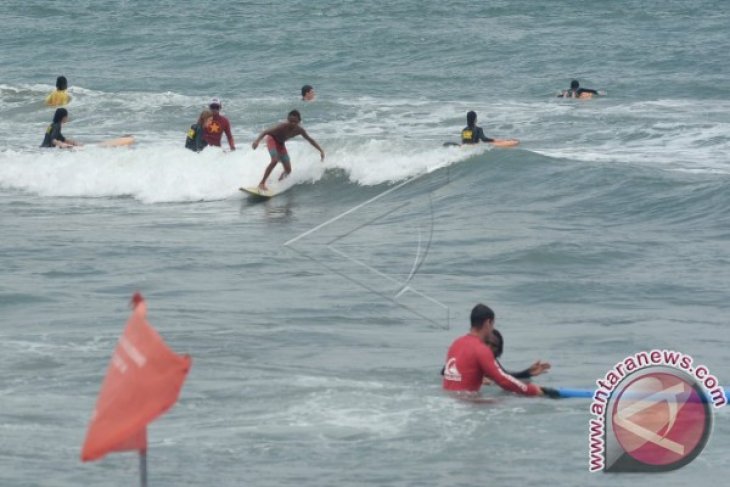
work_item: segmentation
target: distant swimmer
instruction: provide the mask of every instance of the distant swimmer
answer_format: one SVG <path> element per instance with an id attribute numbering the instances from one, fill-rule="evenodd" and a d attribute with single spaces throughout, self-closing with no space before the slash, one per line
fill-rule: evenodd
<path id="1" fill-rule="evenodd" d="M 203 127 L 203 133 L 202 137 L 206 144 L 221 147 L 222 134 L 225 133 L 231 150 L 236 150 L 229 120 L 220 114 L 222 103 L 218 98 L 213 98 L 209 104 L 209 108 L 212 113 L 212 117 L 207 127 Z"/>
<path id="2" fill-rule="evenodd" d="M 325 157 L 325 153 L 315 140 L 310 137 L 301 125 L 301 116 L 298 110 L 292 110 L 287 117 L 287 121 L 265 130 L 264 130 L 252 144 L 252 148 L 256 150 L 261 140 L 265 137 L 267 138 L 267 147 L 270 153 L 271 161 L 267 167 L 258 188 L 262 190 L 267 190 L 266 181 L 279 161 L 284 167 L 284 171 L 279 178 L 279 182 L 291 173 L 291 165 L 285 142 L 294 137 L 300 135 L 320 152 L 322 162 Z"/>
<path id="3" fill-rule="evenodd" d="M 316 95 L 314 89 L 311 85 L 304 85 L 301 89 L 302 100 L 305 101 L 312 101 L 314 100 Z"/>
<path id="4" fill-rule="evenodd" d="M 203 110 L 199 116 L 197 122 L 191 126 L 188 131 L 185 143 L 185 147 L 196 152 L 202 151 L 208 144 L 203 138 L 204 131 L 210 124 L 213 118 L 213 112 L 210 110 Z"/>
<path id="5" fill-rule="evenodd" d="M 505 390 L 529 396 L 535 396 L 546 395 L 550 397 L 557 397 L 557 391 L 550 388 L 540 387 L 535 384 L 526 384 L 503 371 L 496 360 L 492 349 L 485 344 L 485 340 L 491 336 L 494 326 L 495 314 L 490 308 L 483 304 L 478 304 L 471 311 L 471 327 L 469 333 L 455 340 L 450 347 L 447 353 L 442 385 L 444 389 L 449 391 L 476 392 L 480 390 L 484 377 L 491 379 Z"/>
<path id="6" fill-rule="evenodd" d="M 65 108 L 57 108 L 53 117 L 53 122 L 48 126 L 42 143 L 40 147 L 49 148 L 53 147 L 64 148 L 69 148 L 82 145 L 72 140 L 65 138 L 62 134 L 62 125 L 68 122 L 69 119 L 68 112 Z"/>
<path id="7" fill-rule="evenodd" d="M 604 92 L 586 88 L 581 88 L 579 81 L 575 79 L 571 81 L 571 86 L 569 90 L 564 90 L 556 96 L 563 98 L 570 98 L 589 99 L 594 96 L 605 95 L 606 93 Z"/>
<path id="8" fill-rule="evenodd" d="M 69 103 L 71 98 L 67 92 L 68 84 L 67 79 L 63 76 L 59 76 L 56 81 L 56 89 L 47 96 L 45 100 L 46 105 L 51 106 L 61 106 L 65 105 Z"/>
<path id="9" fill-rule="evenodd" d="M 466 116 L 467 120 L 467 125 L 461 132 L 461 144 L 450 142 L 444 143 L 444 146 L 473 145 L 482 142 L 486 142 L 498 147 L 513 147 L 518 145 L 519 141 L 516 139 L 494 139 L 486 136 L 482 128 L 476 125 L 477 115 L 475 111 L 469 111 Z"/>

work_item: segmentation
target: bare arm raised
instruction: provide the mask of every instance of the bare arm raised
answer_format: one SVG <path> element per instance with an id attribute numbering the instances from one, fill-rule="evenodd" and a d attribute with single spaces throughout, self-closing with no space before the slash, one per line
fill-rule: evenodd
<path id="1" fill-rule="evenodd" d="M 306 140 L 321 153 L 321 161 L 324 161 L 325 157 L 325 154 L 323 150 L 316 141 L 309 136 L 307 132 L 303 129 L 301 129 L 301 133 L 302 137 Z"/>

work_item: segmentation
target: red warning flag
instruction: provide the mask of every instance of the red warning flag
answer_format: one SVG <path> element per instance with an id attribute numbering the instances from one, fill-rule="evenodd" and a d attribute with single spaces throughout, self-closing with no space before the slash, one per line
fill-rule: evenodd
<path id="1" fill-rule="evenodd" d="M 146 320 L 146 304 L 138 292 L 131 298 L 135 307 L 111 359 L 88 429 L 81 456 L 83 461 L 96 460 L 113 451 L 146 450 L 147 446 L 146 425 L 171 408 L 176 401 L 183 383 L 191 365 L 191 357 L 176 355 L 164 342 L 158 333 Z"/>

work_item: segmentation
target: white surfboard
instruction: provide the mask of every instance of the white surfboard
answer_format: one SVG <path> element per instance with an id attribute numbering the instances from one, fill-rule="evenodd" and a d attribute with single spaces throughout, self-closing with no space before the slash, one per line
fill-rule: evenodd
<path id="1" fill-rule="evenodd" d="M 240 187 L 239 190 L 252 196 L 267 199 L 272 198 L 275 194 L 270 190 L 262 190 L 257 187 Z"/>
<path id="2" fill-rule="evenodd" d="M 267 190 L 262 190 L 257 187 L 243 187 L 239 188 L 239 190 L 253 197 L 264 199 L 269 199 L 273 197 L 281 194 L 291 188 L 291 186 L 284 187 L 278 187 L 270 188 Z"/>

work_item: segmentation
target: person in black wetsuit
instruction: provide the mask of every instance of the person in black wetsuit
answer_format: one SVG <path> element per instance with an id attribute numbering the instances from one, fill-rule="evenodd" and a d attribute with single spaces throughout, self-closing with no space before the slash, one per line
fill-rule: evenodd
<path id="1" fill-rule="evenodd" d="M 604 94 L 596 90 L 585 88 L 581 88 L 579 81 L 575 79 L 571 81 L 571 86 L 569 90 L 564 90 L 557 96 L 563 98 L 581 98 L 585 93 L 587 98 L 594 96 L 600 95 Z"/>
<path id="2" fill-rule="evenodd" d="M 498 362 L 500 366 L 508 374 L 518 379 L 528 379 L 548 371 L 552 367 L 549 363 L 538 360 L 529 367 L 519 372 L 512 372 L 508 371 Z M 494 329 L 487 344 L 492 348 L 496 360 L 500 358 L 504 349 L 504 341 L 501 334 L 498 330 Z"/>
<path id="3" fill-rule="evenodd" d="M 475 111 L 469 111 L 467 114 L 467 126 L 461 131 L 461 144 L 476 144 L 480 142 L 493 142 L 496 140 L 485 136 L 482 128 L 477 126 L 476 123 L 477 115 Z"/>
<path id="4" fill-rule="evenodd" d="M 60 148 L 68 148 L 82 145 L 72 140 L 67 139 L 61 134 L 62 125 L 68 121 L 68 111 L 64 108 L 59 108 L 54 112 L 53 122 L 48 127 L 45 134 L 44 139 L 40 147 L 47 148 L 57 147 Z"/>
<path id="5" fill-rule="evenodd" d="M 197 122 L 191 126 L 187 133 L 185 144 L 185 147 L 195 152 L 201 152 L 208 144 L 203 138 L 203 134 L 212 120 L 213 112 L 209 110 L 204 110 L 200 115 Z"/>
<path id="6" fill-rule="evenodd" d="M 494 139 L 486 136 L 482 128 L 476 125 L 477 114 L 473 111 L 469 111 L 467 114 L 467 125 L 461 132 L 461 138 L 460 143 L 452 142 L 446 142 L 442 145 L 445 147 L 471 145 L 477 144 L 480 142 L 485 142 L 497 147 L 513 147 L 519 145 L 519 141 L 516 139 Z"/>

